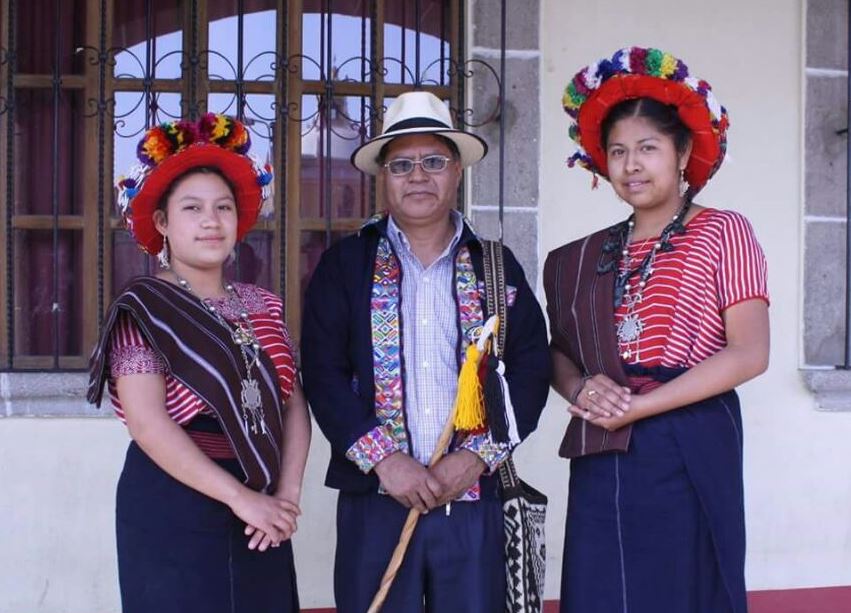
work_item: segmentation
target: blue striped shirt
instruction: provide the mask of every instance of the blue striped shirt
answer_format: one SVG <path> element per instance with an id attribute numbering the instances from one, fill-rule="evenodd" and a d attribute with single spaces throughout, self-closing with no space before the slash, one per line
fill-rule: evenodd
<path id="1" fill-rule="evenodd" d="M 411 438 L 411 454 L 423 464 L 427 464 L 449 415 L 456 396 L 458 369 L 458 312 L 454 295 L 454 261 L 453 252 L 460 239 L 463 227 L 461 213 L 452 210 L 451 218 L 455 228 L 455 233 L 442 253 L 428 267 L 424 267 L 412 250 L 406 236 L 390 216 L 388 222 L 388 237 L 399 261 L 402 271 L 401 295 L 402 341 L 406 419 Z"/>

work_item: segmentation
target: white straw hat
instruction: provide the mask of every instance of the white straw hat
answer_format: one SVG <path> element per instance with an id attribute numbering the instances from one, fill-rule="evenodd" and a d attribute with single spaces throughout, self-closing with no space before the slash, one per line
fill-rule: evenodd
<path id="1" fill-rule="evenodd" d="M 449 109 L 441 100 L 431 93 L 423 91 L 405 92 L 394 100 L 385 113 L 382 134 L 363 144 L 352 153 L 351 162 L 356 168 L 368 174 L 375 175 L 380 171 L 378 157 L 381 150 L 392 139 L 411 134 L 437 134 L 450 140 L 457 146 L 462 167 L 466 167 L 481 160 L 487 152 L 487 144 L 477 136 L 454 128 Z"/>

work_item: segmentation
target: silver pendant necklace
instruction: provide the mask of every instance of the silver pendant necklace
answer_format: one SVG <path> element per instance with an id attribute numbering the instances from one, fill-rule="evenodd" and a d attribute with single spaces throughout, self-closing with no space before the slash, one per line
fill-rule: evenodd
<path id="1" fill-rule="evenodd" d="M 616 332 L 621 350 L 621 357 L 625 360 L 632 358 L 634 352 L 636 361 L 640 361 L 639 344 L 638 342 L 645 326 L 637 311 L 643 299 L 644 290 L 651 274 L 656 253 L 660 248 L 660 243 L 656 242 L 651 248 L 650 252 L 644 261 L 637 288 L 627 279 L 623 285 L 622 303 L 626 305 L 626 313 L 617 325 Z M 629 274 L 633 258 L 629 256 L 629 248 L 635 221 L 629 220 L 629 229 L 621 263 L 621 275 L 625 276 Z M 646 245 L 647 241 L 635 250 L 641 252 Z"/>
<path id="2" fill-rule="evenodd" d="M 615 291 L 615 308 L 622 304 L 626 305 L 626 312 L 616 326 L 616 334 L 622 359 L 629 360 L 634 357 L 636 362 L 640 362 L 640 338 L 646 326 L 637 311 L 638 307 L 642 303 L 645 289 L 653 272 L 656 257 L 660 251 L 673 249 L 670 240 L 671 235 L 685 231 L 683 221 L 688 211 L 690 202 L 684 201 L 668 226 L 663 230 L 659 240 L 655 243 L 644 257 L 639 267 L 633 270 L 629 250 L 635 226 L 634 216 L 627 221 L 627 230 L 623 239 L 620 262 Z M 638 282 L 634 284 L 629 279 L 638 272 Z M 641 252 L 648 242 L 648 240 L 635 250 Z"/>
<path id="3" fill-rule="evenodd" d="M 210 298 L 202 298 L 193 291 L 187 280 L 172 271 L 181 287 L 198 298 L 206 309 L 212 314 L 221 325 L 231 333 L 232 340 L 239 348 L 247 371 L 241 382 L 241 391 L 240 398 L 244 425 L 255 435 L 259 433 L 265 435 L 267 431 L 259 384 L 252 371 L 259 361 L 259 354 L 261 347 L 245 306 L 232 284 L 226 282 L 223 286 L 232 305 L 236 305 L 239 315 L 234 328 L 230 325 Z M 251 347 L 252 353 L 248 354 Z"/>

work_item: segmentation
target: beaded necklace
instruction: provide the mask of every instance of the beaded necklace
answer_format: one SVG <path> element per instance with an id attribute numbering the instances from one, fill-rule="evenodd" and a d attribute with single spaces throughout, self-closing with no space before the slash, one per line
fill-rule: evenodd
<path id="1" fill-rule="evenodd" d="M 653 272 L 657 254 L 661 252 L 666 253 L 675 250 L 670 237 L 686 232 L 683 222 L 690 207 L 690 201 L 685 200 L 668 225 L 663 229 L 659 239 L 644 257 L 638 266 L 631 268 L 632 260 L 629 256 L 629 247 L 632 241 L 635 223 L 633 214 L 621 227 L 619 248 L 615 253 L 618 273 L 615 280 L 614 297 L 614 309 L 626 304 L 627 312 L 617 325 L 616 331 L 622 358 L 627 361 L 635 354 L 636 360 L 640 362 L 639 339 L 646 325 L 636 310 L 643 299 L 644 291 Z M 632 277 L 637 275 L 638 280 L 636 284 L 631 281 Z"/>
<path id="2" fill-rule="evenodd" d="M 241 404 L 244 424 L 255 434 L 261 433 L 265 435 L 267 430 L 259 385 L 253 374 L 253 369 L 259 361 L 260 344 L 246 308 L 231 282 L 222 284 L 232 305 L 236 306 L 239 316 L 234 327 L 226 320 L 210 298 L 202 298 L 196 294 L 187 281 L 173 271 L 180 287 L 199 298 L 203 305 L 230 334 L 233 341 L 239 348 L 246 367 L 246 374 L 241 383 Z"/>

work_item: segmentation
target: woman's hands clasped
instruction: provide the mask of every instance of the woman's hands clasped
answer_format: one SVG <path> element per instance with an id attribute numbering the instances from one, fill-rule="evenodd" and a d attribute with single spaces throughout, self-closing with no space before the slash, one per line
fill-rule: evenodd
<path id="1" fill-rule="evenodd" d="M 277 547 L 282 542 L 292 537 L 297 529 L 297 518 L 302 513 L 298 505 L 286 499 L 257 492 L 245 487 L 230 507 L 234 514 L 246 523 L 245 535 L 249 537 L 248 548 L 254 550 L 265 551 L 270 547 Z"/>
<path id="2" fill-rule="evenodd" d="M 629 388 L 621 386 L 608 377 L 602 374 L 598 374 L 592 377 L 583 378 L 574 396 L 575 400 L 569 405 L 568 410 L 570 414 L 583 419 L 612 431 L 624 426 L 634 420 L 629 413 L 634 409 L 633 405 L 638 396 L 633 396 Z"/>

